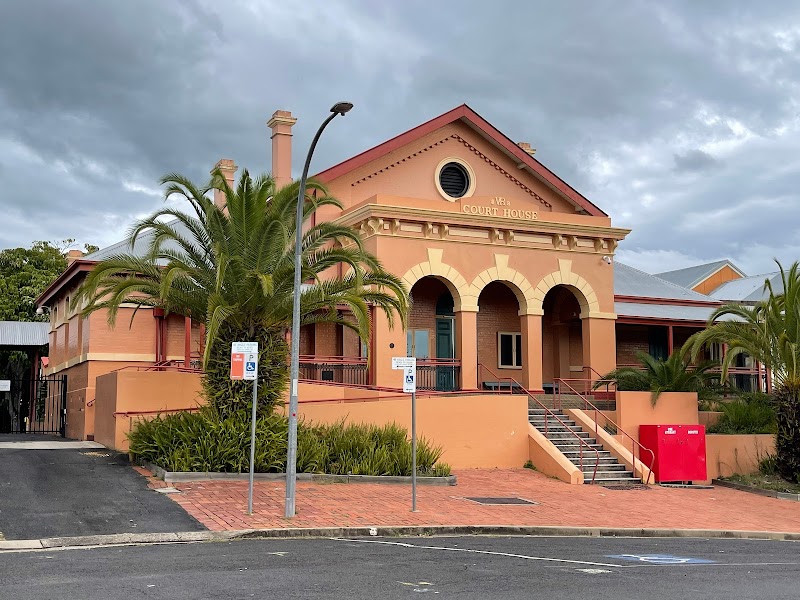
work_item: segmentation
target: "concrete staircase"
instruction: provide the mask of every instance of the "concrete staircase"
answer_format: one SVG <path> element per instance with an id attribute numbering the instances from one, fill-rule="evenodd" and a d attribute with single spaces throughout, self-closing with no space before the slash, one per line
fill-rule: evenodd
<path id="1" fill-rule="evenodd" d="M 604 449 L 590 434 L 585 432 L 562 412 L 558 411 L 553 411 L 562 422 L 558 422 L 552 415 L 547 415 L 547 425 L 545 429 L 545 408 L 529 408 L 529 422 L 557 447 L 566 458 L 576 466 L 583 469 L 585 483 L 591 483 L 596 462 L 597 466 L 594 483 L 602 485 L 615 485 L 641 483 L 641 479 L 634 477 L 633 472 L 627 469 L 626 465 L 622 464 L 609 452 Z M 582 438 L 589 447 L 583 446 L 570 431 Z M 581 445 L 583 456 L 583 462 L 581 468 Z M 598 450 L 596 455 L 592 448 Z"/>

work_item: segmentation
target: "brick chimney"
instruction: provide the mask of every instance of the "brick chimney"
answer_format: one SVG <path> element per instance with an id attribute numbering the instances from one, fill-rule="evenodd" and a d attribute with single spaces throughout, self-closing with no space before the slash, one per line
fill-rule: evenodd
<path id="1" fill-rule="evenodd" d="M 74 249 L 68 251 L 66 256 L 67 264 L 68 266 L 78 259 L 82 258 L 85 254 L 80 250 Z"/>
<path id="2" fill-rule="evenodd" d="M 518 142 L 518 146 L 531 156 L 535 154 L 536 150 L 535 148 L 531 148 L 530 144 L 526 142 Z"/>
<path id="3" fill-rule="evenodd" d="M 289 111 L 276 110 L 267 124 L 272 131 L 271 137 L 272 143 L 272 175 L 275 181 L 276 188 L 279 189 L 291 183 L 292 150 L 291 145 L 292 134 L 291 130 L 297 120 Z"/>
<path id="4" fill-rule="evenodd" d="M 234 186 L 235 173 L 238 168 L 232 159 L 221 159 L 216 164 L 214 168 L 211 172 L 213 173 L 217 168 L 221 171 L 230 187 Z M 226 205 L 226 200 L 223 192 L 215 189 L 213 193 L 214 202 L 217 207 L 224 209 Z"/>

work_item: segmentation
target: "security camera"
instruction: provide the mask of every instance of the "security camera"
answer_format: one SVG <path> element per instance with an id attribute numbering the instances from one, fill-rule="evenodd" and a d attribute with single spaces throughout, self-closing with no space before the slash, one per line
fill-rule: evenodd
<path id="1" fill-rule="evenodd" d="M 606 255 L 604 255 L 601 260 L 607 264 L 609 265 L 612 263 L 612 259 L 610 256 Z"/>
<path id="2" fill-rule="evenodd" d="M 44 313 L 44 309 L 41 307 L 37 307 L 36 311 L 35 311 L 37 315 L 43 315 Z"/>

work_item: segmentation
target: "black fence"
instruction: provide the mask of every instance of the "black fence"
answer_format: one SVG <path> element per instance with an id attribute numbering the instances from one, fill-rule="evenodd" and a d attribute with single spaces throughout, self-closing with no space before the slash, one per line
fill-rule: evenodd
<path id="1" fill-rule="evenodd" d="M 366 359 L 352 358 L 354 359 L 343 358 L 301 357 L 299 365 L 299 378 L 307 380 L 340 383 L 348 385 L 368 385 L 369 381 L 368 372 L 368 367 Z"/>
<path id="2" fill-rule="evenodd" d="M 10 380 L 10 391 L 0 391 L 0 433 L 38 433 L 64 436 L 66 425 L 66 409 L 67 379 L 65 375 L 53 375 L 34 379 Z"/>
<path id="3" fill-rule="evenodd" d="M 417 359 L 417 389 L 421 390 L 442 391 L 455 391 L 460 389 L 460 360 L 456 359 Z"/>

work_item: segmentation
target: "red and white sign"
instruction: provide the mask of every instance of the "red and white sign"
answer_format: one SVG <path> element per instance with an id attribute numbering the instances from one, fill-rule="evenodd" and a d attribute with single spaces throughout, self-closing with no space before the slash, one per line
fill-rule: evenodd
<path id="1" fill-rule="evenodd" d="M 231 367 L 230 378 L 233 380 L 255 380 L 257 376 L 258 352 L 258 342 L 233 342 L 231 352 Z"/>

